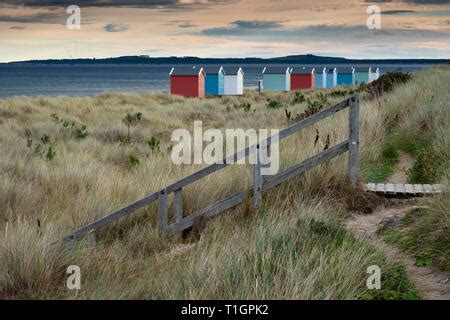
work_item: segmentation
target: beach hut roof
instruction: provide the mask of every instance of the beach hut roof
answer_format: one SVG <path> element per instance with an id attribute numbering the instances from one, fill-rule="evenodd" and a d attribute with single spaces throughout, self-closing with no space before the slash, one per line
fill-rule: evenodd
<path id="1" fill-rule="evenodd" d="M 263 74 L 286 74 L 286 73 L 291 71 L 291 69 L 287 67 L 265 67 L 263 71 Z"/>
<path id="2" fill-rule="evenodd" d="M 371 69 L 371 67 L 366 67 L 367 66 L 363 67 L 356 67 L 355 70 L 357 72 L 369 72 Z"/>
<path id="3" fill-rule="evenodd" d="M 220 73 L 220 72 L 224 70 L 224 68 L 220 66 L 207 66 L 203 68 L 206 75 L 211 74 L 212 76 L 212 74 L 216 75 Z"/>
<path id="4" fill-rule="evenodd" d="M 339 67 L 337 70 L 339 74 L 352 74 L 354 70 L 352 67 Z"/>
<path id="5" fill-rule="evenodd" d="M 240 67 L 228 67 L 228 66 L 224 68 L 225 74 L 228 75 L 236 75 L 240 72 L 242 72 L 242 74 L 244 74 L 243 69 Z"/>
<path id="6" fill-rule="evenodd" d="M 197 76 L 202 72 L 204 72 L 203 68 L 197 67 L 193 66 L 195 67 L 175 67 L 171 69 L 170 75 L 179 76 Z"/>
<path id="7" fill-rule="evenodd" d="M 294 67 L 292 70 L 292 74 L 303 75 L 308 75 L 316 71 L 314 67 Z"/>

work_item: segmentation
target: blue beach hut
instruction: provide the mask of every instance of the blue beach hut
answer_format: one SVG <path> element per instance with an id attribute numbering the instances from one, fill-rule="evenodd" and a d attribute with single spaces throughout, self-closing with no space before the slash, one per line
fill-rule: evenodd
<path id="1" fill-rule="evenodd" d="M 263 70 L 263 83 L 265 91 L 290 91 L 291 87 L 291 69 L 288 67 L 265 67 Z"/>
<path id="2" fill-rule="evenodd" d="M 315 78 L 315 88 L 326 88 L 326 68 L 319 68 L 315 69 L 317 70 Z"/>
<path id="3" fill-rule="evenodd" d="M 337 69 L 337 85 L 342 85 L 347 86 L 354 85 L 355 83 L 355 69 L 352 67 L 340 67 L 338 68 Z"/>
<path id="4" fill-rule="evenodd" d="M 329 89 L 334 88 L 337 84 L 337 69 L 335 68 L 328 68 L 326 74 L 326 88 Z"/>
<path id="5" fill-rule="evenodd" d="M 366 84 L 370 82 L 370 77 L 372 70 L 371 72 L 371 67 L 356 67 L 355 70 L 355 84 L 358 85 L 364 83 Z"/>
<path id="6" fill-rule="evenodd" d="M 224 93 L 224 81 L 225 73 L 223 67 L 208 66 L 203 68 L 205 72 L 206 76 L 205 81 L 205 94 L 208 95 L 223 95 Z"/>

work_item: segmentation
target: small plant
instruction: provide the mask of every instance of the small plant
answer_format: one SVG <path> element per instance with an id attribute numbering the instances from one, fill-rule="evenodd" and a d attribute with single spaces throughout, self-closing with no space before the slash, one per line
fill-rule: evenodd
<path id="1" fill-rule="evenodd" d="M 40 138 L 34 148 L 33 151 L 35 154 L 43 156 L 49 161 L 53 160 L 56 156 L 55 143 L 52 143 L 51 140 L 50 136 L 46 134 L 45 134 L 40 137 Z M 25 133 L 27 140 L 27 146 L 30 150 L 33 146 L 33 143 L 32 134 L 30 130 L 26 128 Z M 48 146 L 48 149 L 45 148 Z"/>
<path id="2" fill-rule="evenodd" d="M 249 112 L 251 109 L 252 104 L 248 102 L 244 102 L 240 104 L 236 104 L 228 105 L 227 107 L 227 111 L 229 112 L 233 109 L 240 110 L 238 109 L 242 109 L 246 112 Z"/>
<path id="3" fill-rule="evenodd" d="M 138 113 L 127 113 L 125 117 L 122 120 L 122 121 L 127 127 L 127 135 L 126 139 L 123 140 L 126 140 L 121 142 L 123 143 L 131 143 L 132 141 L 132 139 L 130 135 L 130 127 L 136 126 L 140 121 L 142 117 L 142 113 L 140 112 L 136 112 Z"/>
<path id="4" fill-rule="evenodd" d="M 71 136 L 77 139 L 83 139 L 87 137 L 88 133 L 87 126 L 83 124 L 78 125 L 73 121 L 62 119 L 56 114 L 51 114 L 51 120 L 57 124 L 61 125 L 61 130 L 63 131 L 70 132 Z"/>
<path id="5" fill-rule="evenodd" d="M 285 107 L 285 115 L 288 125 L 290 124 L 291 118 L 291 111 L 288 111 Z"/>
<path id="6" fill-rule="evenodd" d="M 335 89 L 332 91 L 331 91 L 330 95 L 334 97 L 340 97 L 345 96 L 349 93 L 345 90 Z"/>
<path id="7" fill-rule="evenodd" d="M 152 137 L 147 143 L 153 153 L 158 151 L 159 153 L 160 149 L 160 141 L 154 137 Z"/>
<path id="8" fill-rule="evenodd" d="M 322 92 L 320 92 L 317 97 L 318 101 L 319 104 L 323 104 L 322 105 L 327 103 L 328 102 L 328 98 L 327 94 L 326 94 Z"/>
<path id="9" fill-rule="evenodd" d="M 48 150 L 45 156 L 48 161 L 49 161 L 53 160 L 56 154 L 56 152 L 53 148 L 52 146 L 49 146 Z"/>
<path id="10" fill-rule="evenodd" d="M 283 106 L 282 103 L 274 99 L 268 98 L 267 101 L 266 106 L 271 109 L 278 109 L 282 107 Z"/>
<path id="11" fill-rule="evenodd" d="M 140 164 L 140 160 L 136 157 L 132 155 L 129 155 L 128 160 L 131 166 L 134 167 L 139 165 Z"/>
<path id="12" fill-rule="evenodd" d="M 294 96 L 292 102 L 293 105 L 302 103 L 306 101 L 305 95 L 299 91 L 295 91 L 294 94 Z"/>
<path id="13" fill-rule="evenodd" d="M 42 144 L 46 145 L 47 144 L 50 142 L 50 137 L 48 135 L 44 134 L 41 138 L 40 141 L 41 139 Z"/>
<path id="14" fill-rule="evenodd" d="M 87 126 L 82 124 L 79 128 L 75 128 L 74 130 L 74 134 L 77 139 L 83 139 L 87 137 L 88 135 Z"/>
<path id="15" fill-rule="evenodd" d="M 245 112 L 247 112 L 251 110 L 251 103 L 247 102 L 243 102 L 245 103 L 241 103 L 240 108 L 244 109 Z"/>
<path id="16" fill-rule="evenodd" d="M 30 148 L 31 148 L 33 142 L 32 138 L 32 134 L 30 130 L 29 129 L 25 129 L 25 135 L 27 139 L 27 147 Z"/>
<path id="17" fill-rule="evenodd" d="M 330 136 L 328 133 L 326 140 L 324 149 L 323 149 L 324 151 L 329 149 L 330 145 Z"/>

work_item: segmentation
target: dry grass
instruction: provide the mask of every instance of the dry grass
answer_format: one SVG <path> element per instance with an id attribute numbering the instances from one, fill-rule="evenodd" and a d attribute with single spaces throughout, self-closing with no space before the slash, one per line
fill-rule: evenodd
<path id="1" fill-rule="evenodd" d="M 284 128 L 286 124 L 284 109 L 274 110 L 267 108 L 265 98 L 249 91 L 241 98 L 231 97 L 204 99 L 186 99 L 159 94 L 105 94 L 95 97 L 26 98 L 20 97 L 0 101 L 0 227 L 1 231 L 0 260 L 0 297 L 74 298 L 74 293 L 65 289 L 64 270 L 70 264 L 80 265 L 82 272 L 82 289 L 77 296 L 83 298 L 295 298 L 352 299 L 364 295 L 365 268 L 370 264 L 378 264 L 387 270 L 397 268 L 380 254 L 356 240 L 340 228 L 339 224 L 346 211 L 337 191 L 346 184 L 347 162 L 344 155 L 292 181 L 265 197 L 265 212 L 259 216 L 242 208 L 209 223 L 194 236 L 184 240 L 162 237 L 153 230 L 155 207 L 151 206 L 100 233 L 98 246 L 94 250 L 81 241 L 75 250 L 68 252 L 63 248 L 49 248 L 49 243 L 70 231 L 130 202 L 198 170 L 199 166 L 176 166 L 171 163 L 169 151 L 171 131 L 178 128 L 193 129 L 193 120 L 202 120 L 204 128 Z M 428 85 L 429 78 L 448 79 L 448 71 L 433 75 L 426 70 L 414 80 L 378 101 L 363 101 L 361 108 L 361 162 L 376 161 L 385 138 L 385 124 L 390 122 L 395 110 L 410 110 L 425 90 L 437 95 L 446 90 L 445 85 Z M 252 184 L 252 174 L 250 166 L 231 166 L 187 188 L 184 197 L 187 212 L 192 212 Z M 349 114 L 345 111 L 281 143 L 282 169 L 318 152 L 314 146 L 315 130 L 319 130 L 323 143 L 329 133 L 332 145 L 344 140 L 348 136 L 347 119 Z M 34 144 L 45 134 L 49 136 L 57 153 L 50 162 L 27 147 L 26 129 Z M 85 139 L 76 139 L 50 119 L 54 113 L 62 118 L 86 125 L 90 135 Z M 126 128 L 121 121 L 127 112 L 142 112 L 143 120 L 131 130 L 136 143 L 122 146 L 120 142 L 126 135 Z M 270 94 L 271 98 L 283 102 L 294 115 L 303 111 L 307 104 L 290 105 L 293 94 Z M 154 136 L 161 141 L 161 152 L 153 153 L 145 142 Z M 177 254 L 169 254 L 182 241 L 195 241 L 195 245 Z M 253 106 L 249 112 L 229 106 L 250 102 Z M 312 89 L 305 94 L 313 99 L 319 93 Z M 328 106 L 338 102 L 343 97 L 329 98 Z M 139 165 L 133 166 L 129 159 L 131 155 L 139 160 Z"/>

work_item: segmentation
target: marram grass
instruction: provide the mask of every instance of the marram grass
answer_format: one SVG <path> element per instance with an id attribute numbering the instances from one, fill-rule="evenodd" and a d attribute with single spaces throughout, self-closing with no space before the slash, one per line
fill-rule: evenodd
<path id="1" fill-rule="evenodd" d="M 357 240 L 340 225 L 347 214 L 346 199 L 341 196 L 347 177 L 347 158 L 342 156 L 305 174 L 264 195 L 264 211 L 253 213 L 248 203 L 203 225 L 185 238 L 160 235 L 155 231 L 155 204 L 99 232 L 97 246 L 93 249 L 82 239 L 72 251 L 60 246 L 50 247 L 50 243 L 76 228 L 91 222 L 105 214 L 198 170 L 202 166 L 175 166 L 170 160 L 170 137 L 173 130 L 179 128 L 193 129 L 194 120 L 203 120 L 203 128 L 285 128 L 287 124 L 284 107 L 296 115 L 306 109 L 307 101 L 293 105 L 294 93 L 270 94 L 270 98 L 278 101 L 284 106 L 278 109 L 267 108 L 267 98 L 248 90 L 243 97 L 186 99 L 159 94 L 105 94 L 94 97 L 13 98 L 0 101 L 0 296 L 5 298 L 158 299 L 260 299 L 310 299 L 415 298 L 414 291 L 408 284 L 400 267 L 369 246 Z M 378 160 L 386 138 L 387 126 L 403 126 L 395 121 L 396 115 L 411 112 L 423 105 L 422 95 L 448 95 L 444 84 L 449 82 L 449 71 L 425 71 L 417 75 L 415 79 L 377 100 L 361 99 L 361 165 Z M 332 146 L 348 137 L 348 112 L 344 111 L 280 143 L 282 170 L 318 152 L 329 134 Z M 184 197 L 186 212 L 193 212 L 252 184 L 251 166 L 231 166 L 187 188 Z M 373 263 L 381 266 L 387 287 L 375 294 L 365 290 L 366 268 Z M 82 289 L 76 293 L 65 288 L 66 268 L 72 264 L 80 265 L 82 273 Z M 78 138 L 52 119 L 52 115 L 87 127 L 88 137 Z M 142 113 L 142 119 L 130 129 L 132 143 L 122 144 L 128 129 L 121 120 L 129 113 Z M 146 142 L 153 137 L 160 142 L 159 151 L 152 150 Z M 305 92 L 306 98 L 319 99 L 317 89 Z M 344 98 L 329 96 L 326 105 L 331 106 Z M 317 128 L 322 143 L 314 147 Z M 53 157 L 47 157 L 49 144 L 53 147 Z M 45 149 L 39 153 L 34 148 L 39 144 Z M 49 140 L 46 145 L 41 140 L 46 134 Z"/>

